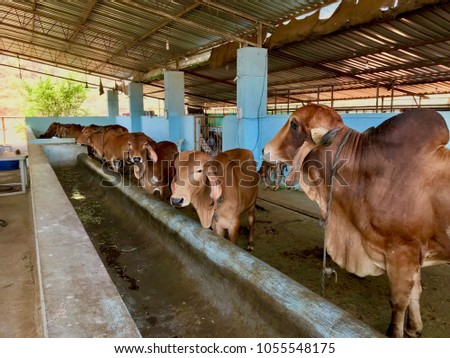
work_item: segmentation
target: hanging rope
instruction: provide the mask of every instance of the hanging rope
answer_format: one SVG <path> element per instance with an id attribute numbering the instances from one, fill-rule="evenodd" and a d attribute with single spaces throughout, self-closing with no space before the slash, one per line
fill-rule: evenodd
<path id="1" fill-rule="evenodd" d="M 21 80 L 23 79 L 22 76 L 22 72 L 20 63 L 20 59 L 19 56 L 17 56 L 18 60 L 18 65 L 20 78 Z"/>
<path id="2" fill-rule="evenodd" d="M 345 136 L 343 140 L 340 144 L 337 150 L 334 160 L 334 165 L 332 166 L 331 179 L 329 194 L 327 204 L 327 208 L 325 220 L 323 224 L 325 231 L 324 239 L 323 260 L 323 266 L 321 278 L 321 284 L 322 296 L 325 297 L 325 277 L 329 278 L 335 275 L 335 282 L 337 282 L 337 272 L 330 267 L 326 267 L 327 241 L 326 230 L 329 223 L 331 209 L 332 197 L 334 186 L 335 180 L 335 176 L 337 169 L 337 165 L 339 161 L 339 158 L 344 146 L 348 140 L 349 137 L 352 131 L 353 130 L 349 129 Z"/>

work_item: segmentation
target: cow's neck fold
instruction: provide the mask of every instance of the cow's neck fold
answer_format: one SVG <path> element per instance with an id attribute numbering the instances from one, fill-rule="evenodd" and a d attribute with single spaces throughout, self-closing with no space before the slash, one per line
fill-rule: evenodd
<path id="1" fill-rule="evenodd" d="M 208 191 L 207 187 L 203 187 L 197 195 L 193 195 L 191 202 L 196 210 L 202 225 L 205 229 L 211 227 L 212 221 L 217 205 L 211 198 Z"/>

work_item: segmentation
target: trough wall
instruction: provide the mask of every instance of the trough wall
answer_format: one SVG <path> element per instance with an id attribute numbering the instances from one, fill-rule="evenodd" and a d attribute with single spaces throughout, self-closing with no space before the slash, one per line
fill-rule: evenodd
<path id="1" fill-rule="evenodd" d="M 49 162 L 55 165 L 65 165 L 74 164 L 76 157 L 84 148 L 75 144 L 54 144 L 50 145 L 28 144 L 29 159 L 30 187 L 36 250 L 36 268 L 39 293 L 42 328 L 45 337 L 140 337 L 140 334 L 121 297 L 108 274 L 77 215 L 61 186 Z M 34 136 L 31 131 L 27 131 L 30 141 Z"/>

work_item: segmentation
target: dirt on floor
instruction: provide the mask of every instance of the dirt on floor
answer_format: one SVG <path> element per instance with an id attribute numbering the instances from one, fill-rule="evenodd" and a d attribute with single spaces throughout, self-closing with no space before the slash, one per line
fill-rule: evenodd
<path id="1" fill-rule="evenodd" d="M 164 326 L 159 323 L 168 317 L 149 312 L 150 302 L 157 302 L 158 293 L 147 293 L 140 287 L 146 279 L 141 273 L 150 269 L 144 265 L 145 257 L 134 261 L 130 259 L 124 266 L 123 259 L 137 251 L 146 250 L 139 243 L 139 237 L 119 243 L 113 234 L 114 220 L 104 218 L 109 209 L 105 204 L 105 199 L 96 198 L 88 193 L 88 189 L 96 191 L 91 185 L 81 185 L 75 175 L 71 172 L 63 175 L 70 182 L 63 185 L 88 232 L 96 243 L 101 257 L 107 265 L 114 281 L 121 281 L 118 287 L 127 305 L 132 305 L 131 312 L 144 336 L 227 337 L 240 335 L 230 326 L 219 327 L 214 320 L 220 321 L 221 313 L 216 311 L 192 291 L 185 298 L 179 297 L 181 304 L 187 299 L 193 298 L 206 307 L 206 311 L 191 311 L 186 322 L 195 317 L 196 326 L 186 327 L 181 330 L 174 329 L 173 322 Z M 285 203 L 284 207 L 270 203 L 265 200 L 258 200 L 254 255 L 316 293 L 322 294 L 321 278 L 323 247 L 323 230 L 317 219 L 300 214 L 285 207 L 296 207 L 297 203 L 306 200 L 303 193 L 281 189 L 277 192 L 270 192 L 260 188 L 264 197 Z M 380 332 L 385 333 L 389 323 L 391 313 L 388 297 L 388 281 L 386 276 L 360 278 L 341 269 L 328 258 L 327 263 L 337 274 L 325 281 L 325 298 L 358 318 Z M 450 265 L 441 265 L 422 269 L 423 290 L 421 304 L 424 327 L 423 337 L 450 337 Z M 238 244 L 242 249 L 246 249 L 248 229 L 243 219 L 239 235 Z M 196 213 L 191 207 L 179 211 L 196 219 Z M 168 295 L 180 296 L 172 289 L 168 288 Z M 172 308 L 172 317 L 180 316 L 180 312 Z M 106 220 L 110 220 L 100 230 L 98 224 Z M 130 235 L 129 228 L 127 232 L 119 232 L 119 236 Z M 314 206 L 307 202 L 308 210 L 314 211 Z M 215 323 L 208 325 L 204 324 L 205 319 Z M 80 200 L 76 197 L 87 197 L 89 200 Z M 88 204 L 80 210 L 81 202 Z M 183 288 L 187 290 L 189 283 Z"/>
<path id="2" fill-rule="evenodd" d="M 38 308 L 38 286 L 35 280 L 35 254 L 33 236 L 30 193 L 11 196 L 0 196 L 0 320 L 0 338 L 31 338 L 43 336 Z M 20 182 L 20 175 L 17 169 L 7 171 L 0 171 L 0 183 Z M 0 192 L 5 193 L 15 191 L 8 185 L 4 186 L 0 185 Z"/>
<path id="3" fill-rule="evenodd" d="M 323 229 L 317 220 L 260 200 L 258 204 L 260 208 L 257 212 L 257 223 L 254 255 L 318 294 L 321 294 L 321 274 L 323 262 Z M 389 302 L 389 292 L 387 275 L 360 278 L 340 268 L 328 257 L 327 264 L 337 272 L 336 282 L 334 276 L 326 280 L 325 291 L 325 298 L 347 311 L 380 332 L 385 334 L 390 321 L 391 313 Z M 422 268 L 422 282 L 423 292 L 421 298 L 421 310 L 424 327 L 423 332 L 423 337 L 450 337 L 450 265 L 444 265 Z M 279 193 L 273 192 L 268 194 L 273 197 L 281 196 L 285 201 L 304 200 L 304 194 L 281 189 Z M 242 235 L 239 241 L 240 247 L 245 248 L 245 239 Z"/>

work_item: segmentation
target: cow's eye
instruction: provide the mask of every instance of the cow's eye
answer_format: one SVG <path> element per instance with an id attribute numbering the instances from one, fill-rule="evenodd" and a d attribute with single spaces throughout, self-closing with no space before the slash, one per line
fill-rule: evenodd
<path id="1" fill-rule="evenodd" d="M 203 171 L 204 170 L 200 169 L 195 172 L 197 173 L 202 173 Z"/>
<path id="2" fill-rule="evenodd" d="M 293 130 L 297 130 L 298 128 L 298 124 L 293 121 L 291 121 L 290 125 Z"/>

